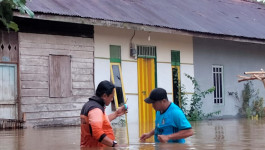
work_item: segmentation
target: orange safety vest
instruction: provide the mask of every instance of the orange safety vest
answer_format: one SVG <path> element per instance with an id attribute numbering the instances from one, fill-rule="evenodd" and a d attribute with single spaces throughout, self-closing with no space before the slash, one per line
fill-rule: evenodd
<path id="1" fill-rule="evenodd" d="M 81 135 L 80 146 L 83 147 L 105 147 L 107 146 L 101 143 L 101 142 L 104 138 L 106 136 L 113 140 L 115 140 L 115 138 L 114 133 L 107 115 L 105 113 L 105 109 L 104 107 L 105 105 L 103 100 L 96 96 L 93 96 L 83 107 L 81 111 L 80 117 L 81 119 Z"/>

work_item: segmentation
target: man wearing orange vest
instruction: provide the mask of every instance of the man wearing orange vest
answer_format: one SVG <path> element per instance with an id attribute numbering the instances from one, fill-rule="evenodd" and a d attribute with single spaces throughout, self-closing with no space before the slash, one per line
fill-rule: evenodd
<path id="1" fill-rule="evenodd" d="M 96 95 L 89 98 L 89 102 L 85 103 L 81 111 L 80 118 L 81 116 L 81 137 L 80 146 L 83 147 L 117 147 L 118 145 L 115 139 L 114 133 L 110 123 L 113 119 L 126 113 L 127 111 L 124 106 L 121 107 L 113 113 L 109 115 L 105 115 L 105 106 L 109 105 L 113 99 L 114 95 L 114 89 L 115 87 L 111 82 L 107 81 L 104 81 L 100 82 L 96 90 Z"/>

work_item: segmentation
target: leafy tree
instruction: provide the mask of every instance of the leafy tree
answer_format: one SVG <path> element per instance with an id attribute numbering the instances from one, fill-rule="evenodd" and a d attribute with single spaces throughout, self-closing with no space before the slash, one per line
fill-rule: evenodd
<path id="1" fill-rule="evenodd" d="M 17 9 L 23 14 L 27 13 L 31 18 L 32 16 L 33 18 L 34 14 L 25 4 L 26 4 L 26 0 L 0 0 L 0 19 L 1 21 L 8 30 L 11 29 L 18 31 L 19 30 L 18 26 L 15 22 L 11 21 L 13 20 L 13 10 L 16 9 Z"/>

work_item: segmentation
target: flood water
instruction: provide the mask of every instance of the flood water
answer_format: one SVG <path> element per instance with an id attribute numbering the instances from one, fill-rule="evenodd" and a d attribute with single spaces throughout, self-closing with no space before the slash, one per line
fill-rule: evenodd
<path id="1" fill-rule="evenodd" d="M 124 127 L 114 129 L 117 140 L 123 147 L 117 149 L 141 149 L 156 150 L 160 149 L 167 150 L 179 149 L 180 150 L 184 149 L 193 150 L 206 150 L 210 149 L 225 150 L 261 150 L 265 149 L 265 118 L 257 120 L 239 119 L 219 120 L 192 122 L 191 123 L 195 132 L 193 136 L 186 139 L 186 144 L 171 144 L 167 143 L 163 144 L 147 143 L 139 143 L 139 137 L 130 137 L 130 143 L 127 145 L 126 131 Z M 80 127 L 57 127 L 55 128 L 35 128 L 12 130 L 0 130 L 0 150 L 55 150 L 59 149 L 66 150 L 80 150 L 79 144 L 80 142 Z"/>

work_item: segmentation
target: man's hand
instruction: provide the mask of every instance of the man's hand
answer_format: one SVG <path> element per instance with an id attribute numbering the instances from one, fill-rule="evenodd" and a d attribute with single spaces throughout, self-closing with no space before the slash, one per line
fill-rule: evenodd
<path id="1" fill-rule="evenodd" d="M 111 121 L 120 116 L 125 114 L 125 112 L 126 114 L 128 109 L 127 108 L 126 110 L 124 105 L 120 107 L 118 108 L 120 109 L 118 109 L 113 113 L 109 115 L 108 114 L 109 121 Z"/>
<path id="2" fill-rule="evenodd" d="M 169 139 L 170 138 L 166 135 L 158 135 L 158 140 L 162 143 L 166 143 Z"/>
<path id="3" fill-rule="evenodd" d="M 122 106 L 115 112 L 117 116 L 117 117 L 125 114 L 126 112 L 127 114 L 127 108 L 126 110 L 124 105 Z"/>
<path id="4" fill-rule="evenodd" d="M 140 141 L 142 142 L 146 142 L 144 141 L 154 135 L 155 131 L 154 129 L 148 133 L 141 134 L 143 135 L 140 137 Z"/>
<path id="5" fill-rule="evenodd" d="M 145 133 L 140 137 L 140 141 L 143 142 L 147 139 L 150 138 L 150 134 L 149 133 Z"/>

